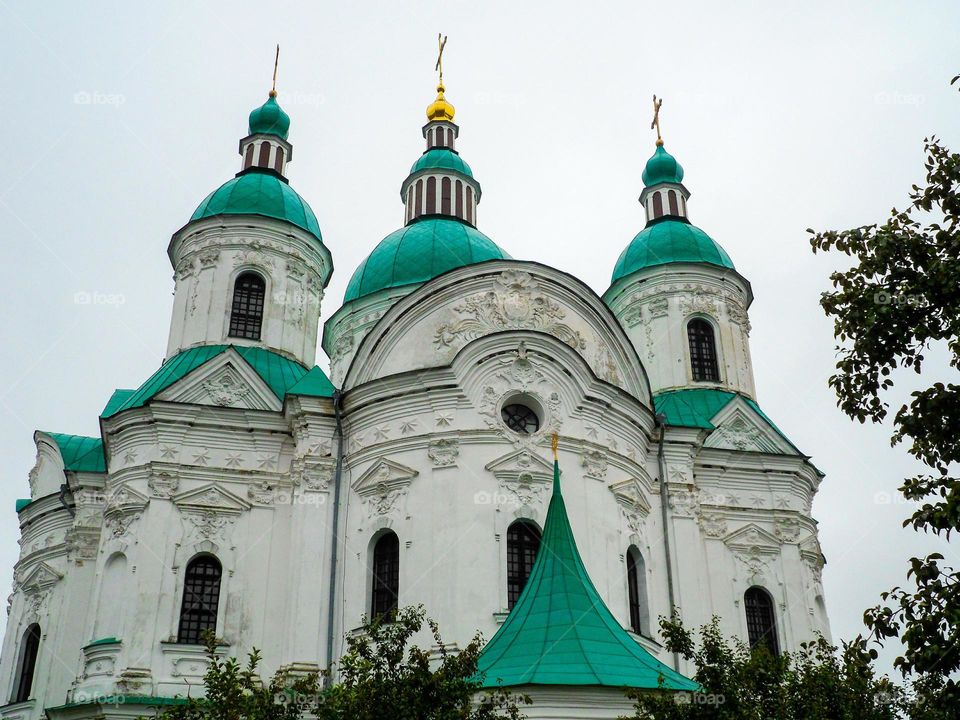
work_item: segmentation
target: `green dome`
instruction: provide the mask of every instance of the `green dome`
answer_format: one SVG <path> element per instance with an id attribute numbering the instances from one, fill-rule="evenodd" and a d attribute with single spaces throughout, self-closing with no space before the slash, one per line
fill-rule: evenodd
<path id="1" fill-rule="evenodd" d="M 448 149 L 439 148 L 435 148 L 427 151 L 420 157 L 412 167 L 410 173 L 412 175 L 423 170 L 434 169 L 443 169 L 456 171 L 468 177 L 473 178 L 472 170 L 466 162 L 456 153 Z"/>
<path id="2" fill-rule="evenodd" d="M 422 219 L 392 233 L 383 239 L 355 271 L 346 289 L 344 303 L 349 302 L 384 289 L 425 282 L 453 269 L 489 260 L 510 258 L 492 240 L 474 228 L 454 219 L 432 217 Z"/>
<path id="3" fill-rule="evenodd" d="M 282 109 L 277 102 L 275 97 L 271 95 L 263 105 L 253 110 L 249 116 L 249 126 L 248 131 L 250 135 L 257 134 L 270 134 L 278 136 L 284 140 L 287 139 L 290 123 L 290 118 Z"/>
<path id="4" fill-rule="evenodd" d="M 206 198 L 192 215 L 191 221 L 223 215 L 260 215 L 286 221 L 303 229 L 315 236 L 318 241 L 323 242 L 317 219 L 309 205 L 285 182 L 272 173 L 254 168 L 246 171 L 225 183 Z"/>
<path id="5" fill-rule="evenodd" d="M 666 151 L 662 145 L 658 145 L 654 154 L 647 162 L 642 175 L 642 180 L 645 186 L 649 187 L 663 182 L 676 183 L 681 183 L 684 175 L 682 168 L 675 158 Z"/>
<path id="6" fill-rule="evenodd" d="M 669 219 L 654 222 L 638 233 L 621 255 L 614 269 L 611 284 L 641 269 L 671 263 L 704 263 L 731 269 L 735 269 L 730 258 L 721 246 L 700 229 L 684 221 Z"/>

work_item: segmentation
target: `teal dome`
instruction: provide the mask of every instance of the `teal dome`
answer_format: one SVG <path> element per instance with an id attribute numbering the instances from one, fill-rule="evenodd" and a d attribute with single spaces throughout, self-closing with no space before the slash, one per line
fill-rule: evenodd
<path id="1" fill-rule="evenodd" d="M 454 219 L 433 217 L 421 219 L 392 233 L 383 239 L 355 271 L 346 289 L 344 303 L 385 289 L 426 282 L 452 269 L 490 260 L 510 258 L 492 240 L 474 228 Z"/>
<path id="2" fill-rule="evenodd" d="M 192 215 L 191 221 L 223 215 L 260 215 L 286 221 L 303 229 L 315 236 L 318 241 L 322 242 L 319 224 L 310 206 L 285 182 L 272 173 L 253 168 L 244 172 L 225 183 L 206 198 Z"/>
<path id="3" fill-rule="evenodd" d="M 646 187 L 666 182 L 673 183 L 681 183 L 684 175 L 682 168 L 675 158 L 666 151 L 662 145 L 658 145 L 654 154 L 647 162 L 642 175 L 642 181 Z"/>
<path id="4" fill-rule="evenodd" d="M 611 284 L 641 269 L 671 263 L 704 263 L 730 269 L 735 269 L 730 258 L 720 245 L 702 230 L 684 221 L 668 219 L 652 223 L 638 233 L 621 255 L 614 269 Z"/>
<path id="5" fill-rule="evenodd" d="M 250 135 L 257 134 L 270 134 L 278 136 L 284 140 L 287 139 L 290 123 L 290 119 L 277 102 L 275 97 L 271 94 L 266 103 L 250 112 L 248 132 Z"/>
<path id="6" fill-rule="evenodd" d="M 433 169 L 443 169 L 456 171 L 473 179 L 472 170 L 466 162 L 456 153 L 448 149 L 440 148 L 435 148 L 427 151 L 415 162 L 410 171 L 411 175 L 424 170 Z"/>

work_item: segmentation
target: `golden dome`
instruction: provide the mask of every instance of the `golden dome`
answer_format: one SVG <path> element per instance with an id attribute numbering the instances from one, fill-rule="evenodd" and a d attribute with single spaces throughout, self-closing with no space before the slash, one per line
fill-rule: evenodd
<path id="1" fill-rule="evenodd" d="M 427 107 L 426 114 L 429 121 L 453 121 L 455 112 L 454 106 L 447 101 L 444 96 L 444 86 L 442 83 L 437 85 L 437 96 L 434 102 Z"/>

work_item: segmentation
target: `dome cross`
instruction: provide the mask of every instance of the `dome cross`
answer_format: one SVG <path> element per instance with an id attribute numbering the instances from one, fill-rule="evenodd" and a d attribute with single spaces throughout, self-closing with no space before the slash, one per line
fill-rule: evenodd
<path id="1" fill-rule="evenodd" d="M 661 135 L 659 114 L 662 103 L 662 99 L 658 100 L 655 94 L 653 96 L 653 103 L 654 113 L 650 128 L 652 129 L 656 129 L 657 133 L 657 140 L 656 142 L 657 146 L 663 146 L 663 141 Z"/>
<path id="2" fill-rule="evenodd" d="M 439 83 L 442 87 L 443 83 L 442 55 L 447 41 L 447 37 L 442 35 L 442 33 L 438 33 L 438 44 L 439 48 L 437 62 L 436 60 L 435 68 L 439 73 Z"/>

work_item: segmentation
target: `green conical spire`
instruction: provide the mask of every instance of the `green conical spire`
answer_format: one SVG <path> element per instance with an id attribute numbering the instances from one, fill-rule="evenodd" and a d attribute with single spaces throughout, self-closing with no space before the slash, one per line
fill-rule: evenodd
<path id="1" fill-rule="evenodd" d="M 525 589 L 503 625 L 484 648 L 478 660 L 478 673 L 485 687 L 536 685 L 582 685 L 696 691 L 697 684 L 657 660 L 633 639 L 617 622 L 595 589 L 581 560 L 569 522 L 560 488 L 560 470 L 555 458 L 553 491 L 538 555 Z"/>

